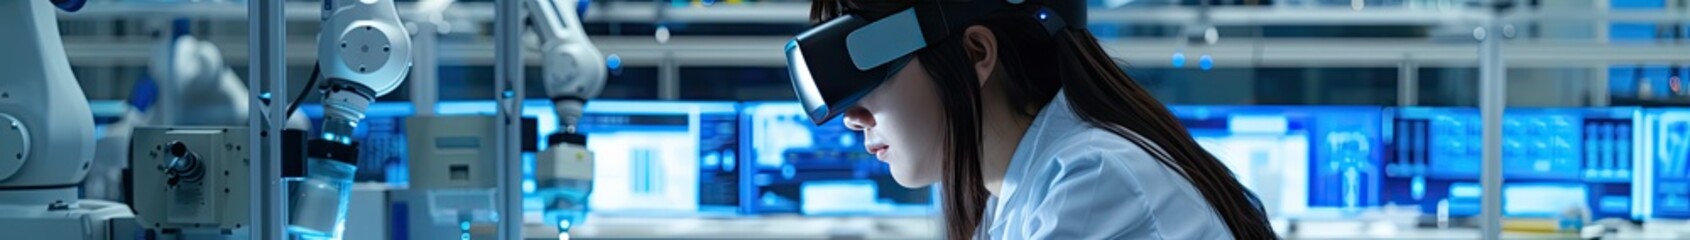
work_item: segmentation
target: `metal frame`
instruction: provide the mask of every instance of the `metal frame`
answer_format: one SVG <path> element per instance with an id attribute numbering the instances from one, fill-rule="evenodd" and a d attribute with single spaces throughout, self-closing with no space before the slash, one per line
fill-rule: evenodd
<path id="1" fill-rule="evenodd" d="M 498 146 L 502 147 L 495 155 L 500 174 L 496 190 L 500 215 L 498 239 L 511 240 L 522 239 L 522 229 L 523 223 L 521 197 L 522 162 L 520 157 L 521 137 L 520 131 L 521 101 L 524 97 L 522 46 L 521 38 L 523 13 L 520 0 L 496 0 L 495 47 L 497 51 L 495 69 L 497 116 L 503 121 L 497 121 L 496 135 Z"/>
<path id="2" fill-rule="evenodd" d="M 1412 58 L 1412 54 L 1404 54 L 1404 59 L 1398 66 L 1398 106 L 1411 106 L 1418 105 L 1419 101 L 1419 80 L 1418 76 L 1419 66 Z"/>
<path id="3" fill-rule="evenodd" d="M 1501 156 L 1502 152 L 1502 121 L 1506 98 L 1506 75 L 1507 69 L 1502 54 L 1503 29 L 1500 20 L 1493 19 L 1487 26 L 1475 29 L 1475 37 L 1481 39 L 1482 45 L 1478 50 L 1481 56 L 1480 67 L 1480 108 L 1482 123 L 1482 144 L 1481 185 L 1482 189 L 1481 202 L 1481 224 L 1482 239 L 1495 240 L 1501 238 L 1502 190 L 1503 181 Z"/>
<path id="4" fill-rule="evenodd" d="M 1118 22 L 1156 24 L 1184 24 L 1200 16 L 1208 16 L 1208 23 L 1219 25 L 1441 25 L 1455 23 L 1482 23 L 1492 16 L 1479 8 L 1469 7 L 1451 10 L 1415 9 L 1400 7 L 1373 7 L 1358 11 L 1347 7 L 1279 8 L 1208 6 L 1204 7 L 1140 7 L 1090 10 L 1088 14 L 1094 22 Z M 669 8 L 666 3 L 620 2 L 602 2 L 599 12 L 585 17 L 587 22 L 638 22 L 661 18 L 673 21 L 699 23 L 763 23 L 808 24 L 808 7 L 805 3 L 775 2 L 744 5 L 720 5 L 702 8 Z M 160 15 L 189 16 L 211 19 L 240 19 L 244 17 L 239 4 L 94 2 L 87 8 L 74 14 L 60 13 L 60 19 L 110 19 Z M 1601 19 L 1654 22 L 1690 21 L 1690 12 L 1672 9 L 1656 10 L 1610 10 L 1603 4 L 1596 12 L 1582 11 L 1523 11 L 1503 18 L 1510 21 L 1542 19 L 1581 20 Z M 495 19 L 494 4 L 480 2 L 454 3 L 447 15 L 489 22 Z M 281 6 L 288 9 L 285 19 L 292 21 L 316 21 L 321 15 L 316 2 L 290 2 Z M 418 17 L 416 3 L 400 3 L 401 17 L 407 19 Z"/>
<path id="5" fill-rule="evenodd" d="M 432 21 L 410 21 L 411 25 L 416 27 L 411 31 L 412 37 L 413 64 L 407 84 L 415 116 L 435 116 L 435 106 L 438 101 L 438 83 L 439 55 L 437 26 Z"/>
<path id="6" fill-rule="evenodd" d="M 1169 58 L 1175 51 L 1206 53 L 1214 57 L 1216 67 L 1290 67 L 1314 65 L 1342 67 L 1396 67 L 1404 61 L 1411 61 L 1422 67 L 1474 66 L 1479 60 L 1478 42 L 1436 43 L 1415 39 L 1362 39 L 1358 40 L 1229 38 L 1214 45 L 1187 45 L 1175 39 L 1120 39 L 1103 42 L 1104 50 L 1136 67 L 1171 67 Z M 677 36 L 662 44 L 648 36 L 596 36 L 591 38 L 606 54 L 615 53 L 622 58 L 625 66 L 657 67 L 672 56 L 675 63 L 684 66 L 785 67 L 780 46 L 791 38 L 775 36 L 740 37 Z M 1661 43 L 1615 46 L 1557 42 L 1515 41 L 1502 44 L 1512 50 L 1505 56 L 1514 67 L 1587 67 L 1593 64 L 1609 62 L 1686 63 L 1683 53 L 1690 52 L 1690 45 Z M 146 65 L 153 41 L 126 41 L 122 39 L 100 39 L 85 37 L 66 37 L 67 54 L 75 66 L 125 66 Z M 496 47 L 490 42 L 438 42 L 437 58 L 454 59 L 441 65 L 482 66 L 495 64 Z M 287 54 L 288 60 L 299 65 L 314 63 L 315 51 L 310 51 L 316 42 L 310 39 L 290 39 Z M 239 65 L 252 54 L 226 51 L 225 57 L 231 65 Z M 248 48 L 248 42 L 211 41 L 217 45 L 232 49 Z M 539 56 L 522 56 L 522 63 L 537 67 L 541 62 Z"/>
<path id="7" fill-rule="evenodd" d="M 251 149 L 249 159 L 257 164 L 249 164 L 250 178 L 251 199 L 259 202 L 251 210 L 249 231 L 252 239 L 271 240 L 284 240 L 285 208 L 282 197 L 280 172 L 281 166 L 281 131 L 288 113 L 284 109 L 288 103 L 286 73 L 286 23 L 283 19 L 284 11 L 281 0 L 258 0 L 247 3 L 249 39 L 249 55 L 254 57 L 247 59 L 252 69 L 248 72 L 247 83 L 250 98 L 248 127 Z M 265 106 L 259 97 L 271 95 L 262 93 L 276 93 L 271 104 Z"/>

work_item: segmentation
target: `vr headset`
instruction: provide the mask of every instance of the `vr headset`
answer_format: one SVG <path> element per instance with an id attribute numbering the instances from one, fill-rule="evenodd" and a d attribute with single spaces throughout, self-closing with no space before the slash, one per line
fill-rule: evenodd
<path id="1" fill-rule="evenodd" d="M 814 124 L 820 125 L 833 119 L 855 105 L 857 101 L 868 94 L 898 72 L 908 63 L 915 52 L 959 33 L 982 17 L 1023 4 L 1038 4 L 1041 8 L 1030 17 L 1042 22 L 1047 32 L 1054 35 L 1064 28 L 1083 28 L 1085 24 L 1085 4 L 1083 0 L 976 0 L 961 2 L 950 0 L 912 0 L 917 2 L 912 6 L 883 17 L 872 19 L 856 13 L 848 13 L 820 24 L 798 35 L 785 46 L 791 79 L 804 109 Z"/>

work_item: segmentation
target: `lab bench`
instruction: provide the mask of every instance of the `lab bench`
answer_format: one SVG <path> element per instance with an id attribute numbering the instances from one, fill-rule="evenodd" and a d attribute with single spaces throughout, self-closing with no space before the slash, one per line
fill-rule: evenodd
<path id="1" fill-rule="evenodd" d="M 569 239 L 612 239 L 617 240 L 660 239 L 848 239 L 901 240 L 939 239 L 939 222 L 936 218 L 922 217 L 802 217 L 794 215 L 788 216 L 746 217 L 736 218 L 661 218 L 605 217 L 590 218 L 585 225 L 573 229 Z M 529 223 L 524 228 L 525 240 L 559 239 L 556 227 L 544 224 Z"/>

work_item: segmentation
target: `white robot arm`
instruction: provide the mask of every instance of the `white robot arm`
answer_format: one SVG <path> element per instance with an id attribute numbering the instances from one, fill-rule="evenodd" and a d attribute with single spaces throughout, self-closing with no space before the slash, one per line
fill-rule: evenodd
<path id="1" fill-rule="evenodd" d="M 219 48 L 209 42 L 199 40 L 189 35 L 182 35 L 167 38 L 154 52 L 150 73 L 158 83 L 160 93 L 158 108 L 149 112 L 151 119 L 148 124 L 155 125 L 236 126 L 245 125 L 248 111 L 247 91 L 241 79 L 225 66 Z"/>
<path id="2" fill-rule="evenodd" d="M 93 121 L 87 100 L 70 68 L 59 33 L 54 5 L 71 12 L 82 5 L 79 1 L 0 1 L 0 31 L 9 34 L 0 41 L 0 72 L 7 74 L 7 80 L 0 81 L 0 232 L 33 234 L 25 238 L 40 239 L 104 239 L 110 237 L 107 226 L 110 219 L 127 216 L 127 207 L 103 201 L 82 201 L 78 199 L 77 186 L 84 178 L 94 154 Z"/>
<path id="3" fill-rule="evenodd" d="M 526 0 L 524 4 L 542 43 L 543 79 L 547 93 L 553 102 L 560 126 L 560 131 L 547 137 L 548 148 L 540 154 L 536 162 L 535 176 L 538 187 L 536 193 L 544 197 L 544 213 L 548 221 L 556 221 L 559 232 L 566 234 L 571 226 L 576 226 L 584 223 L 588 196 L 592 191 L 594 161 L 591 152 L 586 149 L 586 137 L 578 132 L 577 127 L 586 101 L 597 96 L 605 84 L 607 71 L 603 55 L 591 42 L 581 25 L 577 12 L 579 0 Z"/>
<path id="4" fill-rule="evenodd" d="M 323 0 L 322 26 L 318 38 L 318 65 L 325 81 L 322 86 L 323 92 L 324 119 L 321 126 L 322 134 L 307 142 L 306 169 L 302 180 L 288 200 L 290 215 L 288 226 L 290 234 L 304 236 L 333 238 L 338 235 L 347 210 L 353 175 L 357 167 L 357 151 L 352 134 L 370 103 L 380 96 L 390 93 L 403 82 L 412 64 L 410 39 L 397 14 L 393 0 Z"/>
<path id="5" fill-rule="evenodd" d="M 534 28 L 542 40 L 543 78 L 547 93 L 554 103 L 560 124 L 565 132 L 574 132 L 585 101 L 597 96 L 605 85 L 607 70 L 602 53 L 591 42 L 581 25 L 577 12 L 578 0 L 529 0 L 524 2 L 534 23 Z"/>
<path id="6" fill-rule="evenodd" d="M 325 120 L 322 131 L 338 135 L 325 137 L 331 140 L 350 144 L 351 129 L 363 118 L 363 113 L 375 98 L 392 92 L 403 82 L 410 68 L 412 51 L 409 36 L 399 19 L 393 0 L 325 0 L 322 26 L 318 43 L 318 65 L 326 82 L 324 103 Z"/>

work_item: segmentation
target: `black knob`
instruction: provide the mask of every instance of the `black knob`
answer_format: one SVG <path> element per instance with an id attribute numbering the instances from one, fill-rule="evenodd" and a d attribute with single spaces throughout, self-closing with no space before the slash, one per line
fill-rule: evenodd
<path id="1" fill-rule="evenodd" d="M 167 185 L 174 186 L 184 180 L 191 182 L 197 182 L 204 176 L 204 168 L 197 155 L 187 149 L 185 144 L 181 142 L 173 142 L 167 145 L 171 146 L 169 150 L 172 156 L 166 164 Z"/>
<path id="2" fill-rule="evenodd" d="M 181 142 L 174 142 L 170 144 L 170 154 L 175 157 L 182 157 L 188 154 L 188 150 L 185 144 Z"/>

